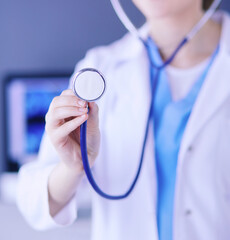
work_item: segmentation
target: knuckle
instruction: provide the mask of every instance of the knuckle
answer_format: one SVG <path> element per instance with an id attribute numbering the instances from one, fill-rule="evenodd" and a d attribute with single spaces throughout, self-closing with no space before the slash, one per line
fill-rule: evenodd
<path id="1" fill-rule="evenodd" d="M 47 112 L 45 116 L 45 122 L 47 123 L 49 120 L 49 112 Z"/>
<path id="2" fill-rule="evenodd" d="M 55 118 L 55 114 L 54 113 L 56 112 L 51 109 L 48 109 L 50 110 L 46 113 L 45 118 L 45 122 L 49 124 L 51 122 L 53 122 L 51 121 Z"/>
<path id="3" fill-rule="evenodd" d="M 70 105 L 75 105 L 75 104 L 77 100 L 75 96 L 70 96 L 67 100 L 67 104 Z"/>
<path id="4" fill-rule="evenodd" d="M 64 94 L 69 92 L 69 89 L 64 89 L 66 90 L 63 90 L 61 94 Z"/>
<path id="5" fill-rule="evenodd" d="M 50 107 L 50 108 L 54 108 L 57 104 L 59 100 L 59 96 L 55 96 L 51 102 Z"/>
<path id="6" fill-rule="evenodd" d="M 57 119 L 59 115 L 60 110 L 58 109 L 60 108 L 56 108 L 56 109 L 52 111 L 52 117 L 53 119 Z"/>
<path id="7" fill-rule="evenodd" d="M 45 130 L 48 134 L 49 136 L 50 134 L 50 129 L 51 131 L 49 124 L 45 124 Z"/>
<path id="8" fill-rule="evenodd" d="M 71 90 L 73 89 L 67 89 L 63 91 L 62 91 L 61 95 L 74 95 L 73 91 Z"/>

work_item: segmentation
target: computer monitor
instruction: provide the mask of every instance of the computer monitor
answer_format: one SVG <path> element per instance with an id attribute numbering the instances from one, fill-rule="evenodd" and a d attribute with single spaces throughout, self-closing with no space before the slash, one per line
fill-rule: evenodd
<path id="1" fill-rule="evenodd" d="M 45 122 L 45 115 L 53 98 L 61 93 L 63 90 L 68 88 L 70 74 L 65 74 L 21 75 L 16 75 L 8 76 L 4 82 L 4 111 L 5 147 L 6 171 L 14 172 L 18 170 L 20 166 L 35 159 L 36 159 L 40 144 L 41 139 L 44 132 Z"/>

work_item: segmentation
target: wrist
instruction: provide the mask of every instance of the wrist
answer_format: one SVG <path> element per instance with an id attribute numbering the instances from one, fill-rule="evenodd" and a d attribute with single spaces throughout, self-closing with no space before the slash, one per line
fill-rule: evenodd
<path id="1" fill-rule="evenodd" d="M 71 168 L 67 166 L 64 162 L 60 161 L 51 173 L 48 180 L 48 184 L 49 204 L 50 212 L 51 216 L 55 216 L 70 200 L 74 195 L 76 192 L 78 186 L 81 181 L 83 175 L 83 171 L 80 171 L 75 168 Z"/>
<path id="2" fill-rule="evenodd" d="M 58 166 L 64 174 L 70 177 L 79 178 L 81 178 L 84 174 L 84 170 L 83 166 L 79 164 L 79 166 L 70 166 L 63 161 L 60 161 L 58 165 Z"/>

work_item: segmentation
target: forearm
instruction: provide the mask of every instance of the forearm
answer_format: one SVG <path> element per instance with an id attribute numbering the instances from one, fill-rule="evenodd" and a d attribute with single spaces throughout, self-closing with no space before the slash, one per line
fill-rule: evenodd
<path id="1" fill-rule="evenodd" d="M 60 162 L 54 169 L 50 175 L 48 183 L 49 203 L 49 207 L 51 216 L 54 217 L 71 199 L 74 195 L 79 184 L 81 180 L 83 173 L 81 170 L 76 170 L 72 168 L 67 167 L 64 162 Z"/>

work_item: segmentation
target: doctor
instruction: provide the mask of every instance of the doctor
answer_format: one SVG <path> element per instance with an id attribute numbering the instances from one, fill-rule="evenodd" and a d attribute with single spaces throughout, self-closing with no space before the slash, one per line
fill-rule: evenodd
<path id="1" fill-rule="evenodd" d="M 140 178 L 132 194 L 126 200 L 112 201 L 103 199 L 95 193 L 92 194 L 92 240 L 113 240 L 141 239 L 150 240 L 178 240 L 191 239 L 226 240 L 230 239 L 230 69 L 230 19 L 227 13 L 219 11 L 178 53 L 171 64 L 161 73 L 155 94 L 154 114 L 147 141 L 143 166 Z M 85 67 L 93 67 L 101 71 L 108 81 L 106 95 L 97 103 L 89 103 L 90 111 L 87 115 L 86 103 L 78 99 L 71 90 L 66 90 L 52 101 L 46 117 L 46 133 L 41 144 L 38 161 L 28 164 L 21 168 L 19 175 L 18 206 L 29 223 L 36 229 L 44 229 L 68 225 L 75 221 L 77 210 L 77 198 L 81 193 L 78 188 L 84 175 L 79 144 L 79 126 L 88 119 L 88 154 L 97 182 L 107 192 L 114 195 L 123 193 L 130 184 L 136 171 L 141 152 L 151 96 L 151 70 L 146 51 L 140 41 L 128 33 L 120 40 L 106 47 L 99 47 L 89 51 L 84 60 L 77 64 L 76 71 Z M 169 58 L 181 40 L 199 20 L 207 7 L 211 4 L 212 0 L 133 0 L 134 3 L 146 17 L 149 31 L 145 26 L 140 30 L 144 38 L 148 39 L 151 57 L 156 61 L 163 61 Z"/>

